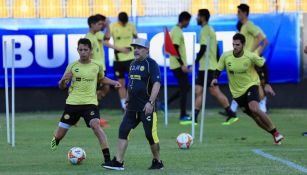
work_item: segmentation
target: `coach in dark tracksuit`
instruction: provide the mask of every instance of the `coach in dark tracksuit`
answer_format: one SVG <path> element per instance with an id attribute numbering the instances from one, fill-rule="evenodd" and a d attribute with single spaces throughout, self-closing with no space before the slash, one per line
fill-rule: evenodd
<path id="1" fill-rule="evenodd" d="M 163 169 L 163 165 L 160 159 L 159 146 L 159 140 L 157 134 L 157 118 L 154 107 L 155 101 L 159 91 L 160 87 L 160 72 L 159 67 L 153 59 L 149 57 L 149 45 L 148 41 L 144 39 L 138 38 L 132 44 L 134 50 L 135 60 L 131 63 L 130 68 L 129 75 L 128 92 L 126 104 L 126 111 L 122 122 L 119 129 L 119 137 L 116 157 L 111 161 L 105 164 L 103 167 L 108 169 L 119 170 L 124 170 L 123 160 L 125 152 L 128 146 L 128 136 L 131 130 L 135 128 L 142 121 L 145 132 L 146 137 L 150 145 L 151 151 L 153 153 L 153 157 L 152 164 L 148 169 Z"/>

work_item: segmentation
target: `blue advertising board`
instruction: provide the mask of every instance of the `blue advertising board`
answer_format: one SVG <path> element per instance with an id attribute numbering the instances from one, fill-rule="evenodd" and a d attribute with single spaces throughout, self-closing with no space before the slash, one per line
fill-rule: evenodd
<path id="1" fill-rule="evenodd" d="M 15 40 L 15 79 L 17 87 L 55 87 L 68 64 L 78 59 L 77 44 L 78 39 L 84 36 L 88 32 L 87 19 L 83 18 L 65 18 L 61 19 L 0 19 L 0 37 L 1 35 L 0 49 L 5 41 Z M 269 41 L 269 45 L 264 52 L 264 57 L 266 58 L 270 73 L 270 82 L 277 83 L 296 83 L 300 81 L 300 66 L 299 43 L 300 37 L 299 18 L 299 14 L 295 13 L 285 14 L 268 14 L 250 15 L 250 19 L 263 30 Z M 150 56 L 156 60 L 161 67 L 161 74 L 163 79 L 163 59 L 167 59 L 167 65 L 169 62 L 168 56 L 163 53 L 163 44 L 164 40 L 163 27 L 167 26 L 170 30 L 172 26 L 176 25 L 177 17 L 138 17 L 135 23 L 140 37 L 147 38 L 150 42 Z M 215 29 L 219 46 L 220 53 L 232 49 L 232 37 L 236 31 L 235 27 L 237 20 L 236 15 L 213 15 L 210 20 L 210 24 Z M 201 27 L 197 26 L 195 18 L 192 18 L 190 25 L 183 30 L 185 39 L 188 62 L 191 66 L 193 59 L 193 39 L 194 35 L 196 39 L 195 52 L 197 53 L 199 48 L 198 39 Z M 112 65 L 114 58 L 113 49 L 105 48 L 107 76 L 113 79 L 114 77 Z M 0 87 L 4 87 L 4 52 L 1 48 L 0 52 L 1 57 L 0 66 Z M 168 81 L 170 85 L 176 84 L 176 80 L 170 70 L 168 70 Z M 227 83 L 227 78 L 224 71 L 220 79 L 220 83 Z M 12 60 L 8 60 L 8 66 L 11 67 Z M 112 17 L 111 21 L 117 20 Z M 9 51 L 7 54 L 12 55 Z M 7 47 L 11 47 L 9 43 Z"/>

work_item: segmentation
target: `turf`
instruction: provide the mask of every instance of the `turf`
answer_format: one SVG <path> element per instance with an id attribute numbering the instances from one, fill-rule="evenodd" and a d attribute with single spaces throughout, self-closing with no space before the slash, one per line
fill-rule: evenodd
<path id="1" fill-rule="evenodd" d="M 57 126 L 58 121 L 62 111 L 39 112 L 33 113 L 16 113 L 16 147 L 12 148 L 6 142 L 5 114 L 0 114 L 0 175 L 17 174 L 37 174 L 41 175 L 48 174 L 75 174 L 177 174 L 202 174 L 219 175 L 224 174 L 265 175 L 302 174 L 302 172 L 275 161 L 269 160 L 253 153 L 252 149 L 261 149 L 267 153 L 293 162 L 302 166 L 307 167 L 306 153 L 307 149 L 306 145 L 307 137 L 301 136 L 301 132 L 307 129 L 306 125 L 307 121 L 306 114 L 307 110 L 289 109 L 273 109 L 269 112 L 275 124 L 286 138 L 280 146 L 273 145 L 273 141 L 271 135 L 259 129 L 253 121 L 244 114 L 239 113 L 240 121 L 230 126 L 223 126 L 220 124 L 224 119 L 218 115 L 218 109 L 209 109 L 206 116 L 205 125 L 204 139 L 203 143 L 199 143 L 199 126 L 196 127 L 196 136 L 192 148 L 188 150 L 179 150 L 175 142 L 176 136 L 182 132 L 191 132 L 191 127 L 179 125 L 178 114 L 175 110 L 170 111 L 169 125 L 167 129 L 164 126 L 163 113 L 158 113 L 158 132 L 161 148 L 161 157 L 164 162 L 165 169 L 160 171 L 147 170 L 151 162 L 152 157 L 141 125 L 132 133 L 125 159 L 125 171 L 121 172 L 106 170 L 101 167 L 102 157 L 98 142 L 90 129 L 86 128 L 83 119 L 78 127 L 73 127 L 61 143 L 56 151 L 50 151 L 50 141 L 54 130 Z M 118 131 L 118 127 L 122 118 L 121 111 L 105 110 L 101 112 L 103 117 L 110 120 L 111 127 L 105 129 L 109 140 L 112 155 L 115 154 Z M 84 148 L 87 154 L 87 158 L 82 165 L 77 166 L 73 166 L 68 163 L 66 156 L 67 151 L 74 146 L 78 146 Z"/>

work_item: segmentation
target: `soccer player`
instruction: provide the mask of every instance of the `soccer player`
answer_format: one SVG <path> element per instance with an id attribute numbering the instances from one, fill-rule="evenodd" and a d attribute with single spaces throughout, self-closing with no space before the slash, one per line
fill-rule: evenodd
<path id="1" fill-rule="evenodd" d="M 217 78 L 219 77 L 221 70 L 222 72 L 226 66 L 226 70 L 228 77 L 229 83 L 229 87 L 234 100 L 238 103 L 239 107 L 257 123 L 259 127 L 272 134 L 275 144 L 281 144 L 281 140 L 284 138 L 278 131 L 267 114 L 260 110 L 259 105 L 259 93 L 258 88 L 260 84 L 260 80 L 258 75 L 255 69 L 255 65 L 262 68 L 263 72 L 267 73 L 267 67 L 264 59 L 256 54 L 244 49 L 246 41 L 244 35 L 238 33 L 233 36 L 233 51 L 229 51 L 224 53 L 221 57 L 218 63 L 216 72 L 215 77 L 211 82 L 211 86 L 217 85 Z M 267 81 L 266 81 L 264 86 L 264 90 L 268 93 L 272 94 L 273 92 Z"/>
<path id="2" fill-rule="evenodd" d="M 307 46 L 305 46 L 304 53 L 307 54 Z"/>
<path id="3" fill-rule="evenodd" d="M 87 127 L 91 128 L 99 141 L 104 158 L 105 163 L 106 162 L 110 161 L 110 155 L 109 148 L 106 135 L 100 127 L 99 120 L 100 116 L 99 113 L 97 97 L 96 92 L 96 86 L 98 82 L 106 84 L 113 85 L 117 88 L 121 87 L 120 83 L 116 81 L 111 80 L 104 76 L 103 68 L 101 64 L 95 60 L 90 58 L 92 51 L 92 45 L 89 39 L 81 38 L 78 42 L 78 52 L 80 56 L 80 59 L 68 65 L 65 72 L 63 76 L 59 82 L 59 87 L 62 91 L 66 88 L 69 81 L 71 84 L 69 88 L 69 94 L 66 100 L 65 110 L 61 118 L 52 140 L 51 141 L 51 149 L 54 150 L 56 149 L 59 143 L 64 137 L 71 126 L 76 124 L 81 117 L 83 117 Z"/>
<path id="4" fill-rule="evenodd" d="M 123 85 L 122 87 L 118 89 L 122 109 L 125 110 L 125 104 L 127 93 L 126 95 L 127 91 L 125 85 L 125 74 L 128 74 L 130 65 L 134 58 L 133 49 L 132 51 L 131 45 L 133 38 L 137 38 L 137 34 L 136 27 L 130 22 L 128 22 L 128 16 L 126 12 L 120 12 L 118 15 L 118 21 L 114 23 L 112 23 L 110 27 L 111 35 L 113 39 L 114 43 L 115 46 L 125 48 L 129 50 L 129 51 L 124 53 L 120 51 L 114 50 L 115 58 L 113 66 L 115 74 L 115 76 L 119 82 Z"/>
<path id="5" fill-rule="evenodd" d="M 238 9 L 238 18 L 239 20 L 237 26 L 238 31 L 244 35 L 246 39 L 246 43 L 244 49 L 255 53 L 262 57 L 263 52 L 266 47 L 267 47 L 268 43 L 268 41 L 262 30 L 252 22 L 248 20 L 249 10 L 249 6 L 246 4 L 241 4 L 237 7 Z M 266 104 L 267 98 L 265 95 L 263 88 L 264 82 L 267 81 L 263 75 L 263 72 L 261 72 L 261 69 L 256 69 L 261 80 L 261 86 L 259 86 L 259 92 L 261 101 L 260 102 L 260 108 L 263 112 L 267 112 Z M 236 111 L 238 105 L 233 100 L 231 107 L 232 111 Z"/>
<path id="6" fill-rule="evenodd" d="M 103 71 L 107 70 L 106 69 L 105 64 L 105 58 L 103 46 L 104 45 L 115 50 L 126 52 L 127 50 L 126 48 L 122 48 L 114 46 L 107 41 L 110 39 L 109 25 L 107 20 L 105 16 L 98 14 L 96 15 L 90 16 L 88 19 L 88 23 L 90 30 L 86 35 L 85 38 L 87 38 L 91 41 L 92 47 L 92 59 L 96 60 L 103 67 Z M 98 97 L 99 101 L 103 96 L 105 96 L 109 88 L 107 85 L 99 84 L 97 90 Z M 105 28 L 107 29 L 105 35 L 100 31 L 104 29 Z"/>
<path id="7" fill-rule="evenodd" d="M 123 119 L 119 129 L 119 135 L 117 151 L 116 157 L 111 161 L 102 166 L 107 169 L 118 170 L 124 170 L 124 165 L 123 161 L 125 152 L 128 146 L 128 136 L 132 129 L 136 128 L 139 123 L 142 121 L 145 132 L 146 137 L 150 145 L 151 151 L 153 155 L 152 165 L 148 169 L 163 169 L 164 165 L 160 159 L 160 155 L 159 150 L 160 150 L 159 141 L 157 134 L 157 116 L 155 112 L 155 101 L 160 88 L 160 72 L 159 67 L 155 61 L 149 57 L 149 45 L 148 41 L 144 39 L 138 38 L 133 43 L 135 59 L 131 64 L 129 74 L 128 93 L 126 101 L 126 111 Z"/>
<path id="8" fill-rule="evenodd" d="M 187 95 L 189 91 L 188 72 L 191 72 L 190 71 L 187 65 L 185 42 L 182 30 L 182 28 L 186 28 L 189 24 L 191 17 L 191 15 L 187 12 L 185 11 L 180 13 L 177 25 L 173 27 L 170 33 L 171 38 L 175 48 L 179 56 L 180 57 L 170 56 L 170 68 L 172 71 L 177 80 L 179 86 L 179 90 L 171 96 L 168 100 L 168 104 L 169 104 L 179 97 L 180 97 L 180 118 L 181 124 L 189 124 L 191 121 L 191 117 L 187 114 L 186 109 L 187 99 Z"/>
<path id="9" fill-rule="evenodd" d="M 202 103 L 202 99 L 204 80 L 205 63 L 206 55 L 209 54 L 208 72 L 208 76 L 207 85 L 210 94 L 215 97 L 218 102 L 223 106 L 228 117 L 225 122 L 221 123 L 224 125 L 229 125 L 237 121 L 238 119 L 235 114 L 230 108 L 229 102 L 227 98 L 220 90 L 218 85 L 214 86 L 210 86 L 211 81 L 212 81 L 217 64 L 217 44 L 216 35 L 214 30 L 208 23 L 210 17 L 210 13 L 208 9 L 201 9 L 198 11 L 197 22 L 202 28 L 199 39 L 200 45 L 200 50 L 197 55 L 196 62 L 200 65 L 196 81 L 196 87 L 195 92 L 196 90 L 195 109 L 195 122 L 197 123 L 198 114 L 200 110 Z M 207 45 L 209 40 L 210 41 L 209 46 L 209 53 L 206 52 Z"/>

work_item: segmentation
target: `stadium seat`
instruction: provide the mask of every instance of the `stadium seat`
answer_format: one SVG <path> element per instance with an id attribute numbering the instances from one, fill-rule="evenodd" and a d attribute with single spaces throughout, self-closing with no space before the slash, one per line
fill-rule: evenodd
<path id="1" fill-rule="evenodd" d="M 5 18 L 9 17 L 8 10 L 6 3 L 6 0 L 0 0 L 0 18 Z"/>
<path id="2" fill-rule="evenodd" d="M 98 13 L 104 15 L 108 17 L 113 17 L 117 16 L 117 12 L 116 7 L 113 0 L 93 0 L 93 14 L 97 14 Z"/>
<path id="3" fill-rule="evenodd" d="M 131 4 L 131 0 L 122 0 L 122 2 L 120 6 L 120 12 L 126 12 L 128 15 L 129 17 L 131 14 L 131 6 L 132 8 Z"/>
<path id="4" fill-rule="evenodd" d="M 218 13 L 221 14 L 236 14 L 237 12 L 237 6 L 242 2 L 239 0 L 219 0 L 218 3 Z"/>
<path id="5" fill-rule="evenodd" d="M 42 18 L 57 18 L 64 17 L 63 15 L 62 4 L 62 0 L 52 0 L 54 1 L 46 0 L 40 0 L 39 9 L 39 16 Z"/>
<path id="6" fill-rule="evenodd" d="M 137 15 L 140 16 L 144 16 L 145 14 L 144 6 L 141 0 L 137 0 Z"/>
<path id="7" fill-rule="evenodd" d="M 270 7 L 270 1 L 266 0 L 248 0 L 247 3 L 250 7 L 250 13 L 267 13 L 271 12 Z"/>
<path id="8" fill-rule="evenodd" d="M 284 9 L 282 9 L 282 7 L 281 3 L 282 3 L 280 0 L 278 7 L 278 11 L 282 12 L 280 11 L 284 10 L 284 12 L 294 12 L 300 9 L 297 9 L 297 6 L 296 1 L 290 0 L 284 0 Z"/>
<path id="9" fill-rule="evenodd" d="M 13 7 L 13 17 L 16 18 L 35 18 L 36 16 L 36 11 L 35 4 L 34 0 L 14 0 Z"/>
<path id="10" fill-rule="evenodd" d="M 90 16 L 89 0 L 67 0 L 67 8 L 66 6 L 67 12 L 67 17 L 86 17 Z"/>
<path id="11" fill-rule="evenodd" d="M 204 9 L 205 8 L 209 10 L 210 12 L 210 14 L 212 14 L 216 13 L 214 7 L 214 0 L 193 0 L 192 3 L 192 10 L 191 10 L 193 15 L 197 15 L 198 14 L 198 10 L 200 9 Z"/>
<path id="12" fill-rule="evenodd" d="M 300 4 L 301 9 L 299 9 L 303 12 L 307 13 L 307 0 L 301 0 L 301 6 Z"/>

